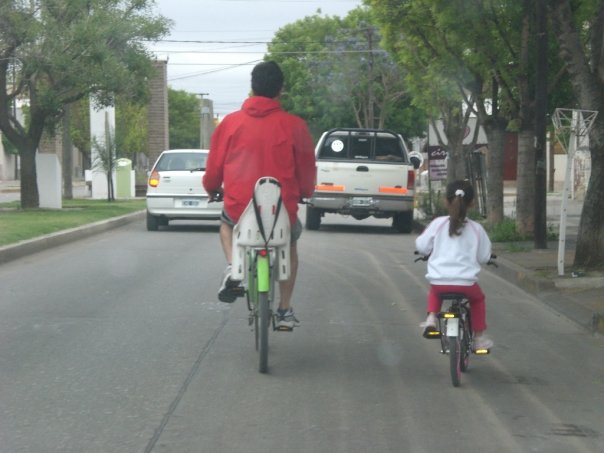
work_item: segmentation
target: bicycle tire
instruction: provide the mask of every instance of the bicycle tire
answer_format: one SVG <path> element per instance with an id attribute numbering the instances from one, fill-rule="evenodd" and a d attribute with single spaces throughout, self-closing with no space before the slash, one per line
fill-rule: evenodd
<path id="1" fill-rule="evenodd" d="M 254 327 L 255 345 L 255 350 L 258 351 L 259 349 L 259 317 L 257 312 L 256 310 L 253 316 Z"/>
<path id="2" fill-rule="evenodd" d="M 458 336 L 456 337 L 450 336 L 448 337 L 449 343 L 450 374 L 453 386 L 457 387 L 460 385 L 461 373 L 461 350 L 460 337 Z"/>
<path id="3" fill-rule="evenodd" d="M 460 368 L 461 372 L 465 372 L 469 369 L 470 353 L 470 336 L 469 327 L 468 323 L 463 319 L 461 323 L 460 334 L 462 335 L 460 343 L 461 352 L 460 353 Z"/>
<path id="4" fill-rule="evenodd" d="M 259 360 L 259 373 L 266 373 L 268 369 L 268 339 L 270 323 L 271 319 L 270 318 L 269 297 L 267 292 L 259 293 Z"/>

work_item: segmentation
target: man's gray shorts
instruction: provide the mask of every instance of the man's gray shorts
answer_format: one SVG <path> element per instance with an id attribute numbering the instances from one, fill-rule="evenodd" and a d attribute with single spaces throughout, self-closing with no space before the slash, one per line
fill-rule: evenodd
<path id="1" fill-rule="evenodd" d="M 295 243 L 300 237 L 303 229 L 300 221 L 297 217 L 295 224 L 291 228 L 291 244 Z M 223 209 L 221 216 L 221 221 L 233 227 L 235 224 Z"/>

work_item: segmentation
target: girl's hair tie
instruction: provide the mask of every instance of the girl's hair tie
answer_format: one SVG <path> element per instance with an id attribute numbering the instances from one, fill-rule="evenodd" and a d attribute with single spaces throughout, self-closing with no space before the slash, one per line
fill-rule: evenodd
<path id="1" fill-rule="evenodd" d="M 455 192 L 455 196 L 464 197 L 465 195 L 465 194 L 464 190 L 460 189 L 457 189 Z"/>

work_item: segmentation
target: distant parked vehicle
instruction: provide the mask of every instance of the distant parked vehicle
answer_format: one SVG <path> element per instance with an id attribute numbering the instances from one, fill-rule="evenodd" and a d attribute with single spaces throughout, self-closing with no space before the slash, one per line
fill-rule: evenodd
<path id="1" fill-rule="evenodd" d="M 146 198 L 147 208 L 147 230 L 152 231 L 158 230 L 159 226 L 167 226 L 170 220 L 184 219 L 207 220 L 219 220 L 223 206 L 222 202 L 210 202 L 209 196 L 202 186 L 202 178 L 205 171 L 208 154 L 208 150 L 192 149 L 180 149 L 163 151 L 153 166 L 148 179 Z"/>
<path id="2" fill-rule="evenodd" d="M 321 219 L 325 213 L 334 213 L 351 216 L 356 219 L 360 220 L 373 216 L 377 218 L 392 218 L 392 226 L 397 232 L 408 233 L 412 232 L 415 189 L 415 170 L 420 163 L 417 157 L 410 156 L 402 136 L 392 131 L 380 129 L 363 129 L 339 128 L 324 132 L 316 146 L 317 174 L 315 191 L 306 208 L 306 228 L 310 230 L 320 229 Z"/>

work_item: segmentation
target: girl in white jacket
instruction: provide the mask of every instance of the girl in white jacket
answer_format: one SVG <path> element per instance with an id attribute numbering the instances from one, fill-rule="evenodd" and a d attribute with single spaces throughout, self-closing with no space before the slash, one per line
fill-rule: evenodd
<path id="1" fill-rule="evenodd" d="M 483 334 L 486 328 L 485 296 L 477 282 L 481 266 L 491 259 L 491 243 L 483 227 L 479 224 L 466 217 L 468 209 L 474 201 L 474 190 L 469 181 L 458 180 L 448 184 L 446 194 L 446 203 L 449 215 L 435 218 L 416 240 L 416 248 L 419 253 L 429 256 L 426 277 L 431 284 L 428 296 L 427 308 L 428 314 L 426 321 L 421 324 L 424 329 L 424 337 L 428 337 L 428 332 L 437 330 L 437 314 L 441 309 L 440 294 L 454 292 L 463 293 L 469 299 L 474 333 L 474 348 L 487 349 L 493 347 L 493 342 Z"/>

